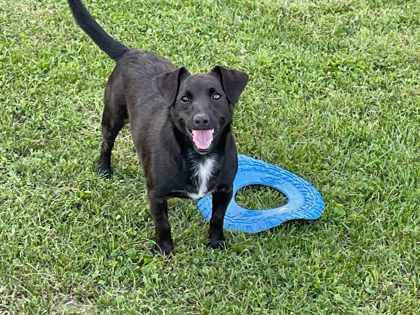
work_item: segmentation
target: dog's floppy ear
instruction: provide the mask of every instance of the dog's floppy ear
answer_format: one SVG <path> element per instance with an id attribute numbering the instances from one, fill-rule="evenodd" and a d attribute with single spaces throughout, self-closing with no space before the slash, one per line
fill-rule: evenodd
<path id="1" fill-rule="evenodd" d="M 184 67 L 180 67 L 174 71 L 165 73 L 161 75 L 157 78 L 157 85 L 159 90 L 161 94 L 167 102 L 171 105 L 175 102 L 175 99 L 178 93 L 179 85 L 183 79 L 190 75 L 189 71 Z"/>
<path id="2" fill-rule="evenodd" d="M 232 69 L 228 69 L 221 66 L 215 66 L 210 73 L 217 76 L 221 82 L 223 88 L 228 100 L 231 104 L 235 104 L 238 100 L 248 81 L 248 75 L 241 71 Z"/>

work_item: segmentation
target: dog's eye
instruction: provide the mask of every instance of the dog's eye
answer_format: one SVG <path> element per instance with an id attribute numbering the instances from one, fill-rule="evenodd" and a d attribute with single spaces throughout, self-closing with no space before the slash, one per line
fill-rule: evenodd
<path id="1" fill-rule="evenodd" d="M 219 100 L 221 98 L 221 94 L 217 93 L 213 93 L 215 94 L 212 94 L 212 99 L 215 100 Z"/>
<path id="2" fill-rule="evenodd" d="M 181 101 L 185 103 L 188 103 L 192 100 L 187 96 L 182 96 L 181 99 Z"/>

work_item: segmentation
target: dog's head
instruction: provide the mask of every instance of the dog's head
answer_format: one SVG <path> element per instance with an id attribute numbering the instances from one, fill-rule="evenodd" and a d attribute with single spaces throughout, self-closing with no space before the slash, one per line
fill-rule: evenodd
<path id="1" fill-rule="evenodd" d="M 239 97 L 246 85 L 248 80 L 247 74 L 237 70 L 232 70 L 219 66 L 215 66 L 209 73 L 192 75 L 183 67 L 172 72 L 166 73 L 159 77 L 158 82 L 158 86 L 162 95 L 171 107 L 171 118 L 177 129 L 193 144 L 194 148 L 198 153 L 203 154 L 210 152 L 212 148 L 217 142 L 224 129 L 231 123 L 233 115 L 234 104 L 238 101 Z"/>

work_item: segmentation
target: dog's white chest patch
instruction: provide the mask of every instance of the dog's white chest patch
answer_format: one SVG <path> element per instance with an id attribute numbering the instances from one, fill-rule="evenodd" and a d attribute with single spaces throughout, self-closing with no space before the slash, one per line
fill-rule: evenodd
<path id="1" fill-rule="evenodd" d="M 210 192 L 208 190 L 208 186 L 209 180 L 214 170 L 214 167 L 216 162 L 214 158 L 209 157 L 202 161 L 195 164 L 194 167 L 194 174 L 195 180 L 197 184 L 197 193 L 188 193 L 188 196 L 193 199 L 197 199 L 201 198 Z"/>

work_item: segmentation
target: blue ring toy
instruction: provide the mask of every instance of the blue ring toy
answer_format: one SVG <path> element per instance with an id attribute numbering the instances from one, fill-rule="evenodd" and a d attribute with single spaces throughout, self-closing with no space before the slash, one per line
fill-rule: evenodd
<path id="1" fill-rule="evenodd" d="M 256 233 L 273 228 L 287 221 L 296 219 L 315 220 L 319 218 L 323 212 L 324 208 L 324 202 L 319 192 L 309 183 L 300 177 L 284 169 L 244 155 L 239 155 L 239 160 L 238 171 L 233 184 L 233 197 L 228 207 L 224 221 L 224 229 L 249 233 Z M 285 194 L 289 201 L 286 204 L 278 208 L 259 210 L 245 209 L 239 206 L 235 200 L 236 193 L 242 188 L 251 185 L 262 185 L 271 187 Z M 211 217 L 211 211 L 212 207 L 211 196 L 206 196 L 198 201 L 197 205 L 204 218 L 209 221 Z"/>

